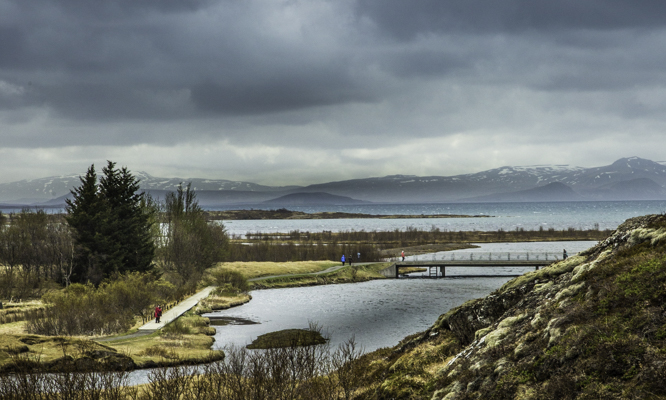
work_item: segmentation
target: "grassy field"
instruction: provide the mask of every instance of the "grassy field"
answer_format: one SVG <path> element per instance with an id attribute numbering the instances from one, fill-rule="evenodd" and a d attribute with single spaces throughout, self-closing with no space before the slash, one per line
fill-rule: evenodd
<path id="1" fill-rule="evenodd" d="M 248 279 L 277 275 L 294 274 L 305 274 L 323 271 L 333 266 L 340 265 L 340 262 L 326 261 L 299 261 L 297 262 L 234 262 L 220 263 L 214 268 L 222 268 L 240 272 Z"/>
<path id="2" fill-rule="evenodd" d="M 212 337 L 215 333 L 215 329 L 209 326 L 208 319 L 190 312 L 174 321 L 158 332 L 144 336 L 125 338 L 121 337 L 116 340 L 106 341 L 104 344 L 131 357 L 139 368 L 206 362 L 206 361 L 223 357 L 222 352 L 210 350 L 214 341 Z"/>
<path id="3" fill-rule="evenodd" d="M 189 313 L 173 322 L 158 332 L 143 336 L 120 336 L 113 338 L 94 340 L 88 337 L 53 337 L 25 334 L 21 322 L 1 325 L 3 333 L 0 337 L 0 371 L 10 372 L 22 369 L 44 369 L 48 371 L 104 369 L 111 370 L 131 369 L 184 364 L 192 364 L 215 360 L 223 358 L 223 353 L 211 350 L 215 329 L 208 326 L 208 319 Z M 6 325 L 13 325 L 11 332 Z"/>
<path id="4" fill-rule="evenodd" d="M 233 294 L 229 296 L 221 296 L 213 293 L 206 298 L 202 300 L 193 308 L 192 312 L 199 315 L 217 310 L 222 310 L 244 304 L 251 300 L 251 296 L 247 293 Z"/>
<path id="5" fill-rule="evenodd" d="M 374 264 L 347 266 L 334 272 L 317 275 L 304 274 L 263 279 L 251 282 L 252 289 L 284 288 L 289 287 L 311 286 L 331 284 L 350 283 L 361 282 L 376 279 L 386 279 L 383 275 L 378 272 L 386 268 L 392 263 L 372 263 Z M 340 265 L 338 262 L 334 265 Z"/>

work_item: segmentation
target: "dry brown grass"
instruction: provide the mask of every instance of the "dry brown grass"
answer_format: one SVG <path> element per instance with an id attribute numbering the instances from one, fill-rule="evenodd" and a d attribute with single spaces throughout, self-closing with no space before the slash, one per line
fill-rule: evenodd
<path id="1" fill-rule="evenodd" d="M 187 315 L 180 318 L 178 324 L 182 326 L 186 333 L 178 334 L 163 334 L 166 332 L 159 332 L 145 336 L 115 340 L 104 343 L 110 347 L 131 357 L 138 366 L 150 365 L 150 363 L 164 364 L 168 360 L 190 361 L 203 360 L 211 355 L 211 350 L 214 340 L 209 334 L 214 334 L 214 330 L 209 329 L 207 319 L 196 315 Z"/>
<path id="2" fill-rule="evenodd" d="M 199 302 L 193 310 L 194 313 L 201 314 L 217 310 L 222 310 L 244 304 L 250 301 L 252 297 L 248 294 L 242 293 L 234 296 L 221 296 L 211 295 Z"/>
<path id="3" fill-rule="evenodd" d="M 218 263 L 215 268 L 222 268 L 239 272 L 248 279 L 267 276 L 290 274 L 304 274 L 323 271 L 333 266 L 339 265 L 339 262 L 327 261 L 299 261 L 297 262 L 236 262 Z"/>

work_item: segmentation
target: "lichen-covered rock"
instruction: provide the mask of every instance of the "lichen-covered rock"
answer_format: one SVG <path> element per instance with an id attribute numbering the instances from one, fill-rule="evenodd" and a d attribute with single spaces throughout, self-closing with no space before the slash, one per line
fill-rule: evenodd
<path id="1" fill-rule="evenodd" d="M 395 351 L 400 354 L 417 354 L 436 332 L 437 341 L 444 337 L 454 338 L 461 346 L 446 362 L 432 367 L 432 374 L 426 364 L 420 364 L 423 391 L 409 398 L 456 399 L 598 399 L 666 399 L 666 262 L 666 214 L 629 219 L 606 239 L 581 254 L 538 271 L 531 272 L 509 282 L 488 297 L 468 302 L 442 315 L 432 328 L 404 344 Z M 390 392 L 365 398 L 391 398 Z"/>

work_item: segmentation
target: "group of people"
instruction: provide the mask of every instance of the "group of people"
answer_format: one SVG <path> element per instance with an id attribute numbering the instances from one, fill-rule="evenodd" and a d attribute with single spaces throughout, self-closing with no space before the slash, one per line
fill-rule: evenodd
<path id="1" fill-rule="evenodd" d="M 354 259 L 352 254 L 347 257 L 343 254 L 341 258 L 342 265 L 344 266 L 346 261 L 351 266 Z M 358 251 L 356 260 L 359 261 L 360 261 L 361 255 L 360 251 L 359 253 Z"/>
<path id="2" fill-rule="evenodd" d="M 155 308 L 154 312 L 154 316 L 156 320 L 156 323 L 160 323 L 160 319 L 162 315 L 162 310 L 161 305 L 157 305 Z"/>

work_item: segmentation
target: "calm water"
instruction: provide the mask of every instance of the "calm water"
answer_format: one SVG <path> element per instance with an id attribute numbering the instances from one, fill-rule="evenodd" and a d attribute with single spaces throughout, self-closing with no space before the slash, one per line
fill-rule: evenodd
<path id="1" fill-rule="evenodd" d="M 500 286 L 510 278 L 489 278 L 432 280 L 424 279 L 383 280 L 360 283 L 284 289 L 271 289 L 252 292 L 252 301 L 243 306 L 205 315 L 211 317 L 228 317 L 254 321 L 253 325 L 230 325 L 217 327 L 215 346 L 219 348 L 229 344 L 246 345 L 261 334 L 289 328 L 307 328 L 310 321 L 320 324 L 329 335 L 332 344 L 336 345 L 352 337 L 368 351 L 395 345 L 404 337 L 423 330 L 432 325 L 440 314 L 468 300 L 484 296 Z"/>
<path id="2" fill-rule="evenodd" d="M 351 219 L 329 220 L 271 220 L 249 221 L 223 221 L 228 233 L 242 235 L 248 232 L 287 232 L 294 230 L 317 232 L 321 231 L 402 230 L 411 227 L 427 230 L 436 227 L 442 230 L 457 231 L 482 231 L 513 230 L 520 228 L 531 230 L 554 228 L 559 230 L 568 228 L 589 229 L 597 226 L 601 229 L 614 229 L 628 218 L 648 214 L 657 214 L 666 212 L 666 201 L 624 201 L 620 202 L 564 202 L 542 203 L 498 203 L 374 205 L 313 207 L 290 207 L 290 209 L 307 212 L 334 211 L 383 215 L 399 214 L 404 215 L 431 215 L 436 214 L 479 215 L 494 216 L 490 218 L 404 219 Z"/>

